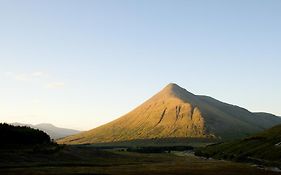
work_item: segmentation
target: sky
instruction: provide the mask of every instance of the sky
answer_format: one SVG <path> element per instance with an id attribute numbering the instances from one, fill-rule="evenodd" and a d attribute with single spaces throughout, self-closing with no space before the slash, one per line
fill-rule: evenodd
<path id="1" fill-rule="evenodd" d="M 40 123 L 51 123 L 57 126 L 85 130 L 93 128 L 117 118 L 129 112 L 166 86 L 170 82 L 176 83 L 194 94 L 207 95 L 222 101 L 244 107 L 251 111 L 264 111 L 281 116 L 281 0 L 237 0 L 233 1 L 217 0 L 85 0 L 0 0 L 0 122 L 18 122 L 35 124 Z"/>

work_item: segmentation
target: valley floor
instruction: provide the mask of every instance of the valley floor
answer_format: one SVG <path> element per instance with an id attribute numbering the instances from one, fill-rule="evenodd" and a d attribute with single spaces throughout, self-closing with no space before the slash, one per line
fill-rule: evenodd
<path id="1" fill-rule="evenodd" d="M 181 175 L 185 174 L 192 175 L 242 175 L 246 174 L 257 175 L 269 175 L 280 174 L 276 172 L 262 170 L 248 164 L 233 163 L 233 162 L 218 160 L 209 160 L 180 152 L 150 154 L 136 153 L 117 150 L 100 150 L 90 147 L 83 147 L 67 146 L 57 151 L 53 152 L 32 152 L 31 150 L 21 151 L 1 151 L 0 156 L 0 174 L 3 175 L 53 175 L 57 174 L 78 175 L 90 174 L 95 175 L 120 175 L 150 175 L 148 174 L 163 175 L 170 174 Z"/>

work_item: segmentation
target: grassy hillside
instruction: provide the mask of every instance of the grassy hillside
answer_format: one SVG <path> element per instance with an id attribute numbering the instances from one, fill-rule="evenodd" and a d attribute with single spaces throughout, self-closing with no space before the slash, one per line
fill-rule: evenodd
<path id="1" fill-rule="evenodd" d="M 261 113 L 257 115 L 245 109 L 219 101 L 210 97 L 195 95 L 182 88 L 175 84 L 169 84 L 168 86 L 141 105 L 127 114 L 111 122 L 91 130 L 59 140 L 58 143 L 67 144 L 86 144 L 112 142 L 116 142 L 143 139 L 184 138 L 203 138 L 208 139 L 212 138 L 227 139 L 241 138 L 262 131 L 275 125 L 281 123 L 281 118 Z"/>
<path id="2" fill-rule="evenodd" d="M 281 125 L 279 125 L 274 127 L 251 137 L 248 137 L 244 139 L 236 141 L 217 144 L 208 146 L 205 148 L 198 150 L 196 154 L 199 155 L 221 159 L 228 159 L 232 160 L 241 161 L 253 162 L 262 164 L 275 165 L 281 166 Z"/>
<path id="3" fill-rule="evenodd" d="M 244 137 L 251 136 L 251 135 L 272 127 L 278 124 L 281 124 L 281 118 L 267 113 L 253 113 L 241 107 L 222 102 L 211 97 L 205 96 L 196 96 L 201 100 L 196 103 L 201 110 L 204 117 L 206 121 L 206 125 L 209 131 L 215 135 L 224 139 L 235 139 Z"/>

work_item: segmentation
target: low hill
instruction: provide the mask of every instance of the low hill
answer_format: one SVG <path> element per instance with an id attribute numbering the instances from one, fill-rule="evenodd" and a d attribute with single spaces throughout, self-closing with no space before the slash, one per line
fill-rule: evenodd
<path id="1" fill-rule="evenodd" d="M 235 141 L 222 143 L 208 146 L 204 148 L 197 152 L 197 155 L 222 159 L 228 159 L 240 161 L 246 161 L 265 164 L 270 162 L 271 164 L 275 162 L 281 166 L 281 125 L 279 125 L 265 131 L 244 139 Z"/>
<path id="2" fill-rule="evenodd" d="M 243 108 L 222 102 L 211 97 L 205 96 L 195 95 L 175 84 L 171 83 L 162 90 L 147 101 L 129 113 L 109 123 L 88 131 L 59 140 L 58 143 L 75 144 L 100 143 L 109 142 L 115 142 L 140 139 L 167 138 L 204 138 L 208 139 L 212 138 L 221 139 L 231 139 L 244 137 L 264 130 L 280 123 L 281 123 L 281 118 L 272 116 L 267 116 L 270 114 L 265 114 L 259 113 L 258 115 Z"/>
<path id="3" fill-rule="evenodd" d="M 42 144 L 51 143 L 51 141 L 49 135 L 48 135 L 42 131 L 35 129 L 30 128 L 25 126 L 13 126 L 8 124 L 2 123 L 0 125 L 0 146 L 10 145 L 8 146 L 15 145 L 27 145 Z"/>
<path id="4" fill-rule="evenodd" d="M 37 129 L 41 130 L 47 133 L 51 138 L 55 140 L 60 138 L 64 138 L 64 137 L 80 133 L 81 131 L 70 129 L 57 127 L 51 124 L 47 123 L 43 123 L 35 125 L 19 123 L 11 123 L 12 125 L 19 126 L 26 126 Z"/>

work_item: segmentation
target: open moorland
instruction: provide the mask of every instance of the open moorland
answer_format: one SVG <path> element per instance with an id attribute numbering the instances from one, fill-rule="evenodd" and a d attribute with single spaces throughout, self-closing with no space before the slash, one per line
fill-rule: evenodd
<path id="1" fill-rule="evenodd" d="M 6 175 L 31 175 L 46 174 L 50 175 L 61 174 L 67 174 L 71 175 L 78 174 L 90 174 L 94 175 L 101 174 L 123 174 L 121 175 L 130 174 L 134 175 L 153 174 L 170 174 L 209 175 L 227 175 L 248 174 L 267 175 L 279 174 L 276 172 L 262 169 L 250 164 L 244 164 L 229 162 L 230 161 L 208 159 L 194 156 L 191 152 L 183 151 L 175 151 L 159 153 L 144 153 L 130 152 L 125 149 L 113 149 L 103 150 L 90 146 L 60 146 L 54 145 L 52 146 L 40 147 L 12 150 L 7 148 L 0 151 L 0 174 Z"/>

